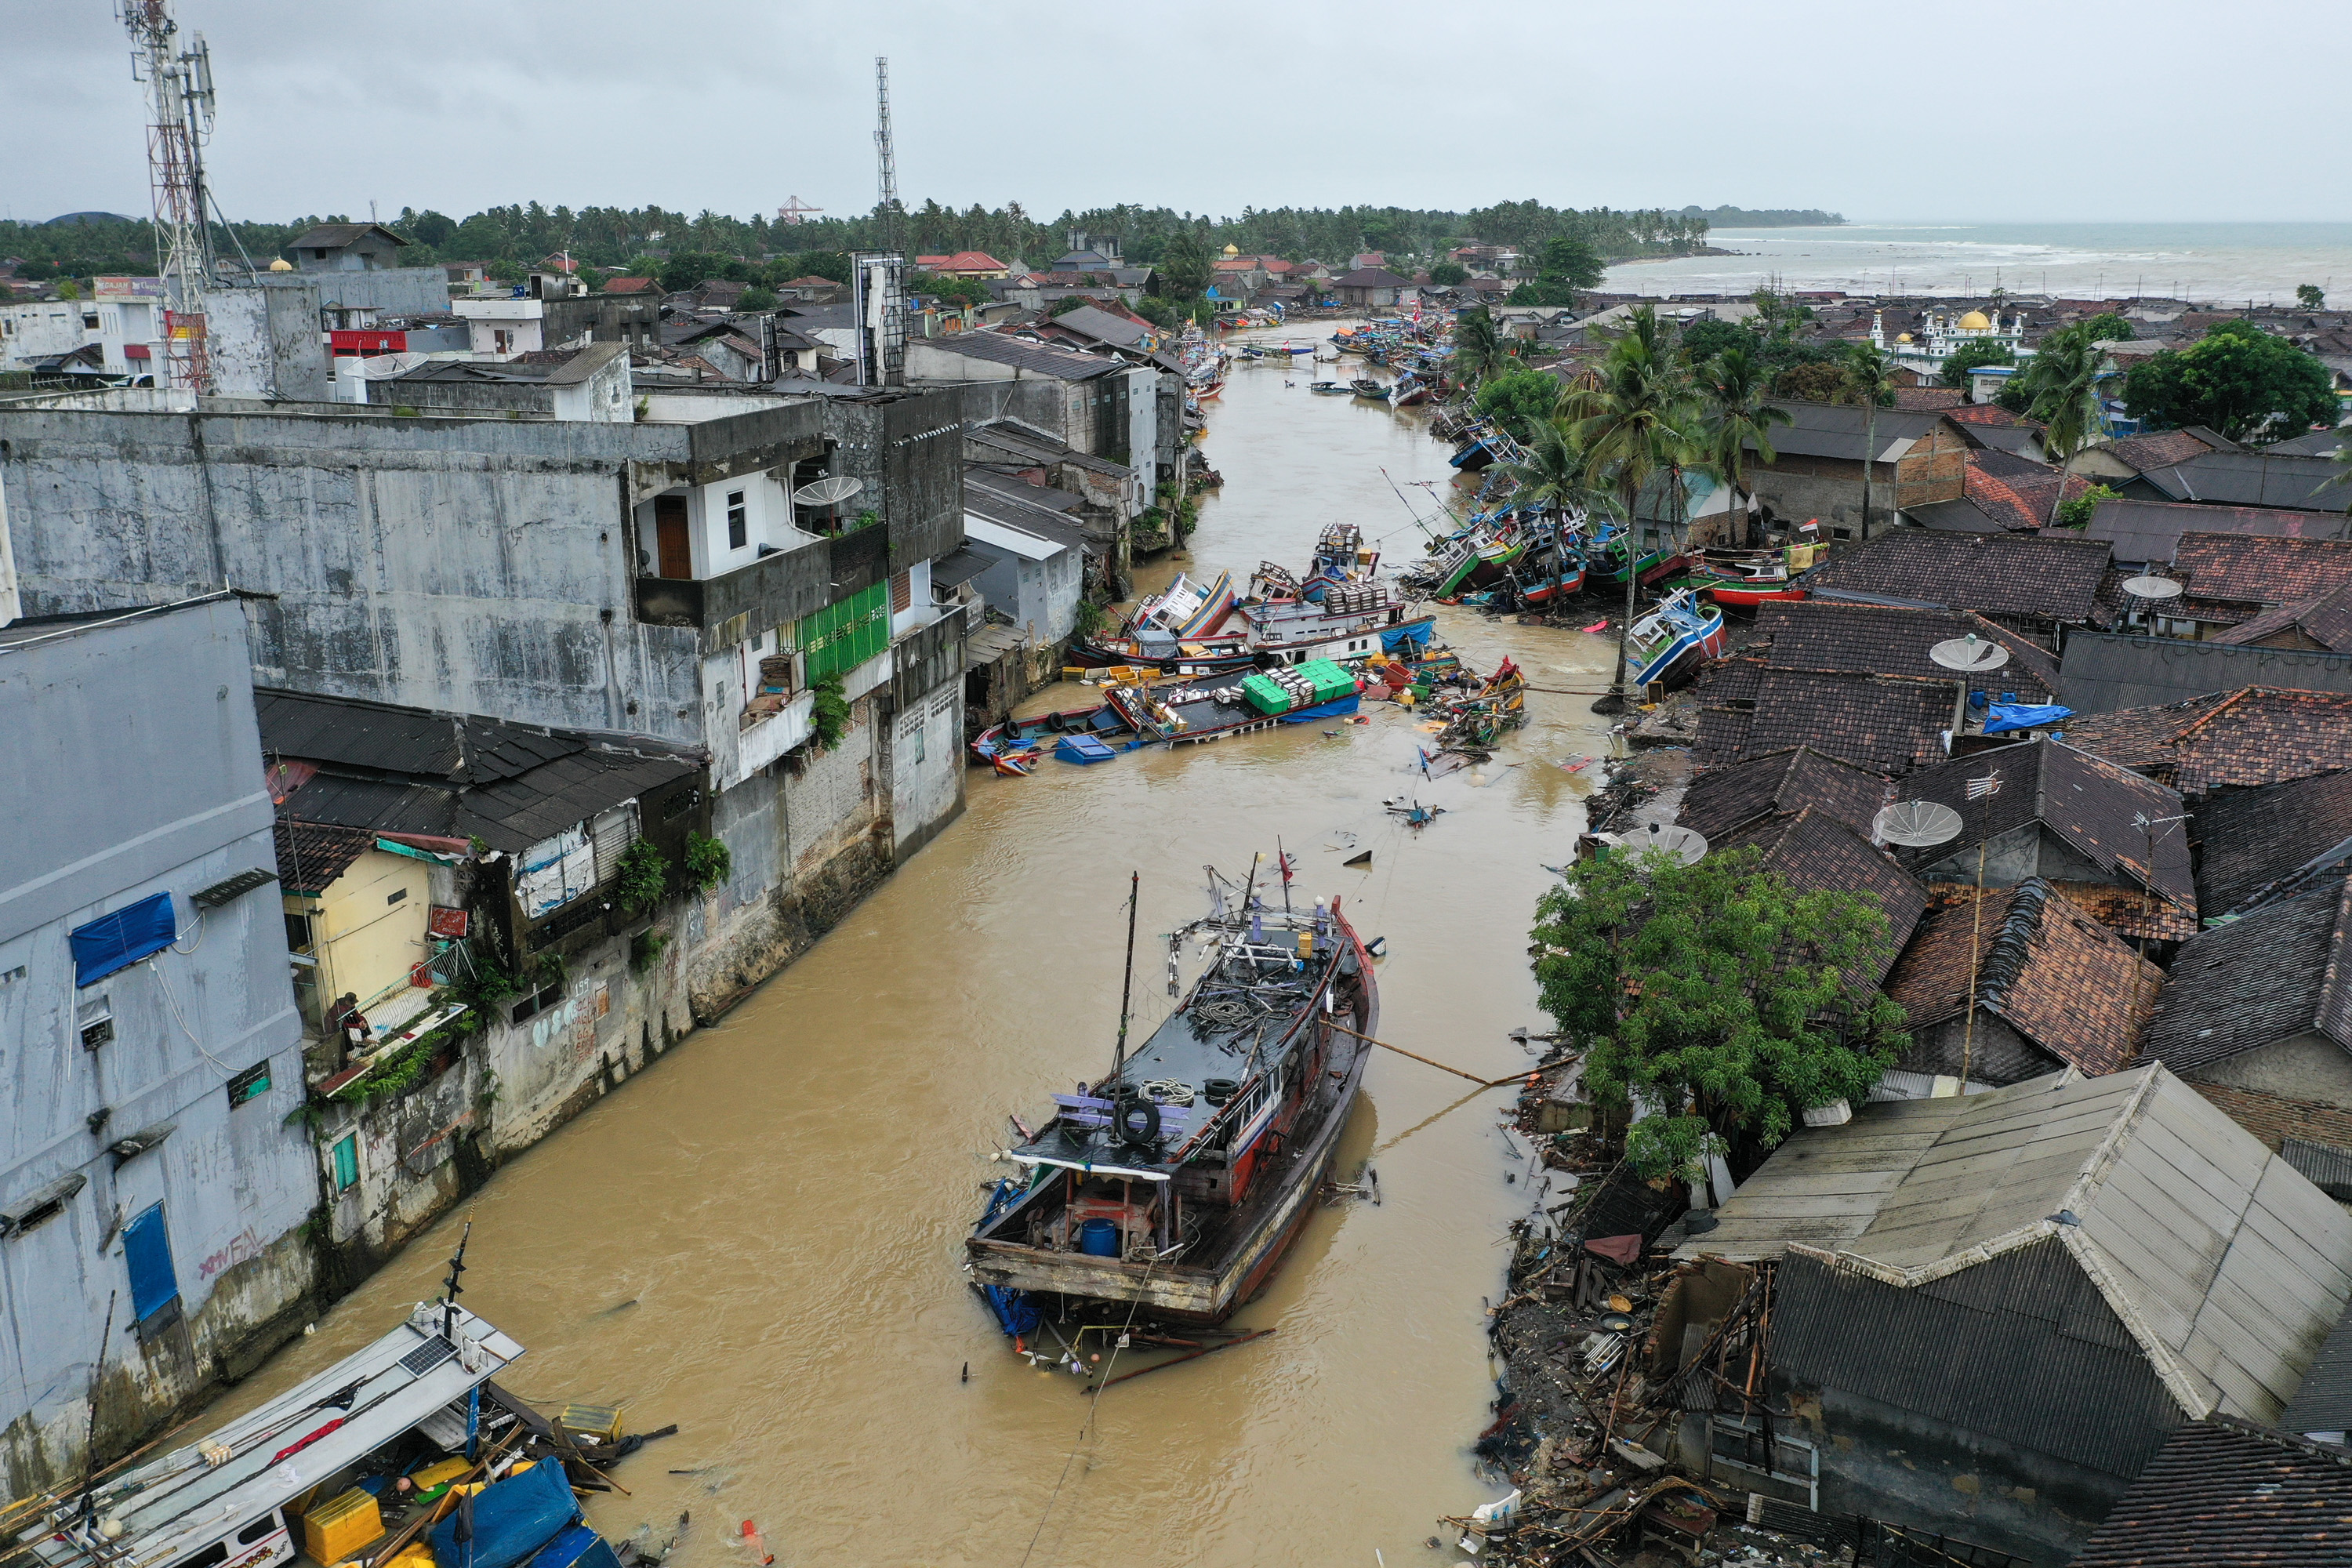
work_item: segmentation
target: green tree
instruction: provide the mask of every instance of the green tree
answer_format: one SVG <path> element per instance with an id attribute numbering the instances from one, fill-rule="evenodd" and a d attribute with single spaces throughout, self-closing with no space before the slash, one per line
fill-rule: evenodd
<path id="1" fill-rule="evenodd" d="M 770 289 L 755 284 L 746 287 L 737 304 L 737 310 L 749 312 L 773 310 L 780 302 L 779 296 Z"/>
<path id="2" fill-rule="evenodd" d="M 1738 324 L 1712 317 L 1690 322 L 1680 330 L 1680 347 L 1684 357 L 1696 370 L 1727 352 L 1752 350 L 1757 342 L 1756 334 Z"/>
<path id="3" fill-rule="evenodd" d="M 1969 372 L 1982 365 L 2012 365 L 2017 362 L 2013 350 L 2005 343 L 1985 340 L 1964 342 L 1946 355 L 1939 372 L 1939 379 L 1946 387 L 1966 390 L 1969 385 Z"/>
<path id="4" fill-rule="evenodd" d="M 1555 517 L 1577 507 L 1589 507 L 1594 500 L 1585 458 L 1570 431 L 1560 421 L 1538 416 L 1521 438 L 1528 453 L 1526 461 L 1508 465 L 1503 470 L 1514 482 L 1513 499 Z M 1488 391 L 1520 378 L 1512 374 L 1489 383 Z M 1534 373 L 1525 373 L 1558 387 L 1553 378 Z"/>
<path id="5" fill-rule="evenodd" d="M 1771 377 L 1770 389 L 1775 395 L 1797 401 L 1814 402 L 1832 402 L 1837 400 L 1845 377 L 1843 355 L 1833 358 L 1801 361 L 1780 369 Z"/>
<path id="6" fill-rule="evenodd" d="M 1538 370 L 1518 369 L 1490 376 L 1480 387 L 1474 400 L 1476 407 L 1492 419 L 1515 439 L 1524 443 L 1533 438 L 1537 426 L 1549 421 L 1560 395 L 1561 384 L 1557 377 Z"/>
<path id="7" fill-rule="evenodd" d="M 1566 883 L 1541 898 L 1534 933 L 1541 1002 L 1565 1042 L 1583 1049 L 1583 1080 L 1599 1102 L 1631 1112 L 1626 1157 L 1643 1175 L 1694 1177 L 1705 1154 L 1735 1147 L 1767 1151 L 1783 1140 L 1809 1109 L 1862 1100 L 1908 1045 L 1901 1008 L 1853 977 L 1880 969 L 1894 951 L 1885 914 L 1872 896 L 1850 891 L 1796 892 L 1763 865 L 1754 848 L 1713 852 L 1689 867 L 1658 854 L 1618 855 L 1573 868 Z"/>
<path id="8" fill-rule="evenodd" d="M 1633 618 L 1641 555 L 1637 500 L 1643 485 L 1660 469 L 1686 460 L 1696 414 L 1686 371 L 1648 303 L 1631 313 L 1590 384 L 1571 388 L 1562 398 L 1560 411 L 1596 481 L 1616 491 L 1623 516 L 1626 594 L 1625 618 L 1620 628 L 1618 670 L 1612 696 L 1620 705 L 1629 697 L 1630 653 L 1627 638 Z"/>
<path id="9" fill-rule="evenodd" d="M 1515 362 L 1514 341 L 1503 331 L 1486 307 L 1483 305 L 1458 313 L 1453 333 L 1454 352 L 1451 363 L 1454 375 L 1464 386 L 1475 387 L 1510 368 Z"/>
<path id="10" fill-rule="evenodd" d="M 836 283 L 846 284 L 851 281 L 851 268 L 849 257 L 845 251 L 831 250 L 813 250 L 801 254 L 797 259 L 798 276 L 822 277 Z"/>
<path id="11" fill-rule="evenodd" d="M 1456 287 L 1467 280 L 1469 275 L 1465 268 L 1452 261 L 1442 261 L 1430 268 L 1432 283 L 1439 287 L 1449 288 Z"/>
<path id="12" fill-rule="evenodd" d="M 2161 351 L 2132 367 L 2125 379 L 2125 403 L 2130 416 L 2158 426 L 2205 426 L 2233 440 L 2291 435 L 2317 424 L 2334 424 L 2339 414 L 2327 368 L 2307 353 L 2241 320 L 2216 325 L 2204 339 L 2183 349 Z"/>
<path id="13" fill-rule="evenodd" d="M 2299 304 L 2305 309 L 2316 310 L 2325 307 L 2326 296 L 2321 287 L 2304 283 L 2296 288 L 2296 297 Z"/>
<path id="14" fill-rule="evenodd" d="M 1538 264 L 1538 279 L 1563 284 L 1572 289 L 1593 289 L 1601 283 L 1605 269 L 1602 258 L 1592 246 L 1580 237 L 1557 234 L 1545 241 Z"/>
<path id="15" fill-rule="evenodd" d="M 672 293 L 693 289 L 707 280 L 722 275 L 724 258 L 709 253 L 688 251 L 676 254 L 660 265 L 658 278 L 665 291 Z"/>
<path id="16" fill-rule="evenodd" d="M 2081 496 L 2060 500 L 2054 510 L 2051 526 L 2063 528 L 2078 528 L 2087 525 L 2100 502 L 2120 499 L 2120 493 L 2103 484 L 2090 486 Z"/>
<path id="17" fill-rule="evenodd" d="M 2127 319 L 2116 312 L 2100 312 L 2077 324 L 2091 342 L 2134 341 L 2137 330 Z"/>
<path id="18" fill-rule="evenodd" d="M 2087 321 L 2050 335 L 2016 380 L 2027 402 L 2026 416 L 2045 426 L 2040 440 L 2045 453 L 2061 458 L 2061 479 L 2052 501 L 2053 521 L 2063 496 L 2073 460 L 2100 430 L 2105 420 L 2098 384 L 2105 357 L 2089 334 Z"/>
<path id="19" fill-rule="evenodd" d="M 1699 374 L 1698 384 L 1706 410 L 1703 438 L 1706 465 L 1730 488 L 1735 509 L 1745 501 L 1747 470 L 1751 447 L 1756 460 L 1768 465 L 1778 459 L 1770 435 L 1772 427 L 1793 422 L 1788 411 L 1766 402 L 1760 369 L 1747 350 L 1731 347 L 1714 358 Z"/>
<path id="20" fill-rule="evenodd" d="M 1167 300 L 1155 296 L 1143 296 L 1132 308 L 1135 313 L 1156 327 L 1165 330 L 1174 330 L 1181 319 L 1175 307 Z"/>
<path id="21" fill-rule="evenodd" d="M 1893 366 L 1875 346 L 1865 342 L 1851 346 L 1839 379 L 1838 401 L 1861 405 L 1865 411 L 1864 458 L 1863 471 L 1861 538 L 1866 541 L 1871 537 L 1874 479 L 1879 447 L 1875 440 L 1876 410 L 1894 402 Z"/>
<path id="22" fill-rule="evenodd" d="M 1171 237 L 1155 269 L 1177 303 L 1183 304 L 1201 299 L 1213 278 L 1213 266 L 1209 244 L 1198 230 L 1189 227 Z"/>

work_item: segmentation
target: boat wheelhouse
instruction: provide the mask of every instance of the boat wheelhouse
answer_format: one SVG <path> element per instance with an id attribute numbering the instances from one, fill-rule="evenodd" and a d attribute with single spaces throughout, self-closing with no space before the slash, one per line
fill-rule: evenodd
<path id="1" fill-rule="evenodd" d="M 1693 667 L 1701 659 L 1719 656 L 1726 643 L 1725 620 L 1720 607 L 1700 603 L 1688 588 L 1677 588 L 1667 595 L 1651 614 L 1634 622 L 1627 633 L 1627 657 L 1634 685 L 1640 688 L 1661 684 Z"/>

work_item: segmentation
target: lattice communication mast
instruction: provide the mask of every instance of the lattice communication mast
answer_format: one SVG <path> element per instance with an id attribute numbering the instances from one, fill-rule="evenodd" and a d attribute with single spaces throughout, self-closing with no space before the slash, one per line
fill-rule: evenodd
<path id="1" fill-rule="evenodd" d="M 876 57 L 876 71 L 877 89 L 877 125 L 875 134 L 877 154 L 878 204 L 885 226 L 886 246 L 895 250 L 898 246 L 898 215 L 899 207 L 890 118 L 887 57 Z"/>
<path id="2" fill-rule="evenodd" d="M 149 104 L 148 151 L 156 247 L 166 290 L 166 374 L 173 386 L 207 392 L 211 384 L 205 331 L 205 298 L 214 284 L 215 268 L 201 153 L 212 132 L 215 96 L 207 47 L 201 35 L 193 35 L 186 47 L 178 47 L 167 0 L 118 0 L 118 13 L 132 40 L 134 78 L 146 87 Z"/>

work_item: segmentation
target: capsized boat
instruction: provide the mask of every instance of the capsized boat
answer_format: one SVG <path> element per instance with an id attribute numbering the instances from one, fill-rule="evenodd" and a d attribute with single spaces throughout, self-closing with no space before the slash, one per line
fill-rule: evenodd
<path id="1" fill-rule="evenodd" d="M 1726 642 L 1725 622 L 1720 607 L 1700 603 L 1688 588 L 1671 591 L 1652 613 L 1634 622 L 1627 633 L 1628 662 L 1635 687 L 1659 685 L 1704 658 L 1720 656 Z"/>
<path id="2" fill-rule="evenodd" d="M 193 1568 L 195 1564 L 270 1568 L 278 1563 L 336 1564 L 390 1548 L 407 1531 L 419 1549 L 438 1552 L 462 1487 L 473 1487 L 471 1550 L 482 1559 L 532 1568 L 619 1568 L 614 1549 L 583 1521 L 566 1474 L 568 1456 L 545 1420 L 493 1380 L 524 1352 L 522 1346 L 478 1315 L 446 1300 L 419 1304 L 384 1336 L 252 1410 L 145 1464 L 17 1506 L 21 1568 Z"/>
<path id="3" fill-rule="evenodd" d="M 1220 1323 L 1265 1285 L 1310 1215 L 1359 1090 L 1380 1017 L 1371 959 L 1336 900 L 1291 911 L 1285 868 L 1285 910 L 1271 909 L 1264 890 L 1212 876 L 1213 913 L 1171 936 L 1171 963 L 1203 934 L 1213 941 L 1213 955 L 1174 1014 L 1099 1081 L 1054 1098 L 1055 1111 L 1032 1138 L 1008 1152 L 1022 1175 L 999 1184 L 968 1244 L 968 1268 L 1009 1333 L 1043 1297 L 1120 1305 L 1162 1321 Z"/>
<path id="4" fill-rule="evenodd" d="M 1311 382 L 1310 392 L 1326 395 L 1354 395 L 1352 387 L 1331 380 Z"/>
<path id="5" fill-rule="evenodd" d="M 1368 399 L 1385 402 L 1391 395 L 1390 386 L 1369 378 L 1357 378 L 1349 383 L 1355 395 Z"/>

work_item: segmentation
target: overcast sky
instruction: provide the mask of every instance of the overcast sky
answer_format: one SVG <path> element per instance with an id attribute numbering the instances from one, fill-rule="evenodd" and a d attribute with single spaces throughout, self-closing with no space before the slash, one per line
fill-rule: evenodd
<path id="1" fill-rule="evenodd" d="M 770 212 L 792 195 L 836 213 L 875 202 L 873 56 L 889 55 L 900 195 L 961 205 L 1021 200 L 1036 216 L 1128 200 L 1231 215 L 1245 206 L 1360 203 L 1459 209 L 1531 195 L 1552 205 L 1823 206 L 1857 220 L 2206 220 L 2352 218 L 2333 82 L 2352 57 L 2352 0 L 1988 0 L 1973 5 L 1876 0 L 1229 3 L 1197 5 L 584 0 L 173 0 L 183 27 L 209 37 L 219 90 L 218 127 L 208 155 L 215 193 L 231 216 L 256 219 L 431 206 L 455 216 L 509 201 Z M 147 212 L 141 90 L 130 78 L 126 37 L 105 0 L 0 0 L 0 210 L 21 220 L 86 208 Z"/>

